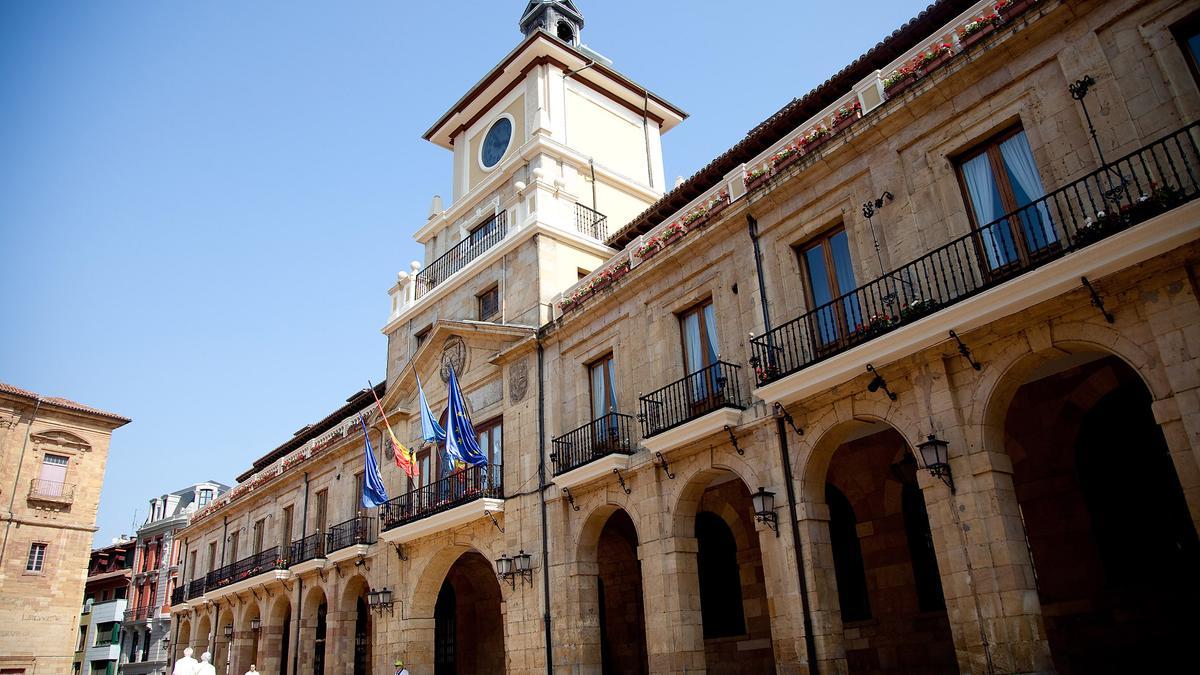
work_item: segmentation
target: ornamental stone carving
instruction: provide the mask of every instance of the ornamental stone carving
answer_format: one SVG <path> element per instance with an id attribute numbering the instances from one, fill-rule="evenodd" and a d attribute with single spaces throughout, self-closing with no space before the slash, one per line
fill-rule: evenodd
<path id="1" fill-rule="evenodd" d="M 465 370 L 467 358 L 467 348 L 465 342 L 460 336 L 452 335 L 444 341 L 439 375 L 443 381 L 448 383 L 450 375 L 451 366 L 460 377 Z"/>
<path id="2" fill-rule="evenodd" d="M 525 358 L 515 363 L 510 367 L 509 376 L 509 397 L 511 402 L 518 402 L 524 399 L 528 390 L 529 363 L 529 359 Z"/>

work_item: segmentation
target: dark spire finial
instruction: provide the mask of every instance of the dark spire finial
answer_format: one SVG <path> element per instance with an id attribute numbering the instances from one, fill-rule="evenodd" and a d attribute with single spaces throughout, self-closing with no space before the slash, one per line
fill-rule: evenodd
<path id="1" fill-rule="evenodd" d="M 572 0 L 529 0 L 519 22 L 519 29 L 526 37 L 536 31 L 541 30 L 573 46 L 580 45 L 580 33 L 584 25 L 584 18 Z"/>

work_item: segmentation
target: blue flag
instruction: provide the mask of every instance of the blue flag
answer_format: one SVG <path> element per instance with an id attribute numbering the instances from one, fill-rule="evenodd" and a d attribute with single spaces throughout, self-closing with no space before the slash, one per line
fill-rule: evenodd
<path id="1" fill-rule="evenodd" d="M 360 414 L 360 423 L 363 429 L 364 439 L 365 463 L 361 501 L 364 508 L 378 507 L 389 500 L 369 438 L 368 430 L 363 419 Z"/>
<path id="2" fill-rule="evenodd" d="M 453 460 L 474 466 L 486 466 L 488 462 L 486 454 L 482 452 L 478 444 L 477 435 L 470 421 L 453 368 L 451 366 L 449 379 L 448 406 L 446 436 L 446 453 Z"/>
<path id="3" fill-rule="evenodd" d="M 441 442 L 446 440 L 446 431 L 441 427 L 433 416 L 424 393 L 419 377 L 417 379 L 422 431 L 423 440 L 427 442 Z"/>

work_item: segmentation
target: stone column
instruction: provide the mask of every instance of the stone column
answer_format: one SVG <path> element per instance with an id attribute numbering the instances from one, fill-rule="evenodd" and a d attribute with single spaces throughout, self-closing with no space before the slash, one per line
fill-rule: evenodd
<path id="1" fill-rule="evenodd" d="M 247 628 L 235 632 L 233 639 L 232 660 L 229 665 L 228 672 L 232 675 L 240 675 L 248 670 L 251 664 L 256 664 L 254 649 L 254 633 Z"/>
<path id="2" fill-rule="evenodd" d="M 809 599 L 817 661 L 821 673 L 846 673 L 845 642 L 829 530 L 829 509 L 823 502 L 801 500 L 796 513 L 803 549 L 803 562 L 809 587 Z"/>
<path id="3" fill-rule="evenodd" d="M 644 596 L 649 671 L 667 674 L 704 671 L 705 657 L 697 562 L 698 542 L 694 537 L 669 537 L 639 545 L 639 554 L 642 564 L 644 587 L 658 590 Z"/>
<path id="4" fill-rule="evenodd" d="M 282 625 L 269 625 L 264 622 L 259 637 L 259 647 L 256 664 L 262 673 L 281 674 L 287 673 L 286 668 L 290 667 L 290 663 L 284 664 L 280 662 L 280 653 L 282 645 L 284 629 Z"/>
<path id="5" fill-rule="evenodd" d="M 356 611 L 330 611 L 327 615 L 326 662 L 325 675 L 352 675 L 354 663 L 354 633 L 357 615 Z"/>
<path id="6" fill-rule="evenodd" d="M 600 637 L 598 583 L 599 571 L 597 562 L 576 562 L 555 567 L 554 578 L 562 580 L 562 600 L 554 603 L 554 632 L 556 636 L 554 647 L 554 656 L 557 666 L 571 672 L 598 672 L 602 664 Z M 552 597 L 556 586 L 552 585 Z"/>

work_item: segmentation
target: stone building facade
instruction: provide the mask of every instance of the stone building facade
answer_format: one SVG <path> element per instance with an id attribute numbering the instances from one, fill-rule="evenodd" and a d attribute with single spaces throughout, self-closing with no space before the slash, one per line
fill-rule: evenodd
<path id="1" fill-rule="evenodd" d="M 1167 670 L 1181 659 L 1197 623 L 1180 597 L 1196 597 L 1200 506 L 1200 243 L 1196 3 L 1038 1 L 937 3 L 665 195 L 657 139 L 684 115 L 576 47 L 535 31 L 426 134 L 455 153 L 455 200 L 417 232 L 428 256 L 392 288 L 387 383 L 366 391 L 258 461 L 233 490 L 183 531 L 190 583 L 173 612 L 178 640 L 267 673 L 376 673 L 402 657 L 415 672 L 1093 673 Z M 421 437 L 417 377 L 435 413 L 444 408 L 452 365 L 490 465 L 454 472 Z M 364 452 L 361 413 L 392 499 L 378 510 L 358 506 Z M 375 395 L 399 438 L 418 451 L 422 477 L 411 481 L 391 464 Z"/>
<path id="2" fill-rule="evenodd" d="M 112 431 L 129 422 L 126 418 L 58 397 L 47 397 L 0 382 L 0 466 L 5 467 L 5 479 L 0 496 L 6 506 L 2 516 L 4 533 L 0 554 L 0 673 L 70 673 L 76 649 L 78 626 L 99 499 Z"/>

